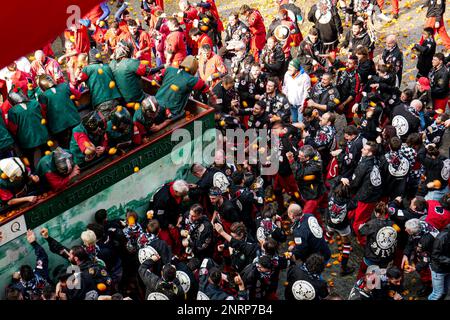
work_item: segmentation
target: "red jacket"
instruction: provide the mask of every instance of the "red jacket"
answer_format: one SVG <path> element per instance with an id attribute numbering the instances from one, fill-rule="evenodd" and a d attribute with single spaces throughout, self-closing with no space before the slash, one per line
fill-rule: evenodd
<path id="1" fill-rule="evenodd" d="M 165 61 L 169 62 L 175 66 L 177 66 L 183 61 L 187 54 L 185 41 L 184 37 L 184 33 L 180 31 L 173 31 L 168 34 L 165 40 L 165 52 L 172 54 L 171 61 Z"/>
<path id="2" fill-rule="evenodd" d="M 425 221 L 432 225 L 440 231 L 442 231 L 450 222 L 450 211 L 443 208 L 439 201 L 437 200 L 427 200 L 428 208 L 428 213 L 426 218 Z"/>
<path id="3" fill-rule="evenodd" d="M 266 29 L 264 24 L 264 20 L 262 16 L 258 10 L 253 9 L 248 19 L 249 30 L 250 30 L 252 36 L 251 39 L 251 48 L 261 50 L 263 49 L 266 42 Z"/>

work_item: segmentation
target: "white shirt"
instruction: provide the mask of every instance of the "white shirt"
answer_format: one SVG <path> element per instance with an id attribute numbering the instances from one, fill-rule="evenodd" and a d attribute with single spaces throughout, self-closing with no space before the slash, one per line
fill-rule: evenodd
<path id="1" fill-rule="evenodd" d="M 311 87 L 311 83 L 309 75 L 306 73 L 301 74 L 297 74 L 294 79 L 287 71 L 284 77 L 282 92 L 286 95 L 288 100 L 291 105 L 299 106 L 299 109 L 302 110 L 304 102 Z"/>

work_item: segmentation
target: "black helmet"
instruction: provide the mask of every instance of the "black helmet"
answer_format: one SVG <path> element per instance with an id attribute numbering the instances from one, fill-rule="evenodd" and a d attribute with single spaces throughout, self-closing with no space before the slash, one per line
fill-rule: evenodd
<path id="1" fill-rule="evenodd" d="M 8 100 L 12 106 L 29 101 L 29 98 L 24 94 L 23 90 L 19 87 L 15 87 L 9 91 L 8 98 Z"/>
<path id="2" fill-rule="evenodd" d="M 56 85 L 54 81 L 50 76 L 46 74 L 42 74 L 37 77 L 37 83 L 41 90 L 44 91 L 45 91 L 55 86 Z"/>
<path id="3" fill-rule="evenodd" d="M 157 115 L 160 109 L 159 105 L 155 97 L 153 96 L 148 96 L 142 101 L 141 105 L 143 116 L 148 120 L 153 120 Z"/>
<path id="4" fill-rule="evenodd" d="M 91 48 L 89 52 L 88 58 L 90 64 L 99 64 L 103 63 L 100 51 L 96 48 Z"/>
<path id="5" fill-rule="evenodd" d="M 53 151 L 52 155 L 52 159 L 58 173 L 64 176 L 69 175 L 72 171 L 74 166 L 73 155 L 67 151 L 59 147 L 58 147 Z"/>
<path id="6" fill-rule="evenodd" d="M 96 133 L 98 129 L 105 133 L 107 127 L 106 120 L 102 113 L 100 112 L 94 111 L 90 113 L 84 118 L 83 117 L 82 123 L 86 130 L 90 133 Z"/>
<path id="7" fill-rule="evenodd" d="M 113 130 L 124 131 L 126 131 L 131 127 L 132 123 L 132 119 L 131 115 L 127 109 L 122 107 L 123 106 L 118 106 L 112 114 L 111 117 L 111 122 L 113 126 Z"/>

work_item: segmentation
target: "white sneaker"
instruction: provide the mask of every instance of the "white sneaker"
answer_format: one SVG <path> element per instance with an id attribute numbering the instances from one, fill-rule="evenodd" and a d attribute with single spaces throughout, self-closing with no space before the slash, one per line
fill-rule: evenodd
<path id="1" fill-rule="evenodd" d="M 390 18 L 384 14 L 382 13 L 381 12 L 378 16 L 378 18 L 386 22 L 390 22 L 391 20 L 391 18 Z"/>

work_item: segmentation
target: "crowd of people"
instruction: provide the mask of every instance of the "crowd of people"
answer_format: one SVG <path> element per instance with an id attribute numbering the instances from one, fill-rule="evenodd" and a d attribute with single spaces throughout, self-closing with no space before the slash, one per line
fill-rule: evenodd
<path id="1" fill-rule="evenodd" d="M 444 27 L 445 1 L 429 0 L 422 35 L 411 48 L 418 57 L 416 79 L 412 88 L 402 82 L 404 58 L 395 33 L 387 35 L 383 45 L 376 47 L 374 22 L 399 18 L 398 0 L 392 0 L 392 18 L 383 13 L 384 1 L 362 0 L 346 1 L 320 0 L 303 13 L 293 0 L 274 1 L 278 12 L 273 21 L 265 21 L 260 11 L 245 4 L 230 14 L 224 25 L 214 0 L 178 1 L 179 13 L 166 14 L 162 0 L 141 0 L 141 20 L 132 18 L 128 2 L 118 1 L 113 20 L 108 19 L 113 9 L 106 1 L 96 7 L 77 24 L 64 32 L 64 54 L 56 57 L 50 44 L 35 52 L 32 62 L 22 57 L 0 71 L 0 87 L 3 99 L 0 127 L 0 197 L 3 210 L 36 202 L 41 192 L 62 190 L 78 179 L 83 170 L 109 156 L 121 155 L 148 141 L 150 136 L 186 116 L 185 107 L 190 96 L 214 107 L 218 140 L 232 145 L 226 138 L 225 129 L 264 129 L 278 137 L 279 144 L 268 142 L 280 165 L 276 175 L 261 174 L 268 161 L 233 163 L 223 150 L 216 150 L 213 165 L 193 163 L 190 171 L 198 181 L 194 184 L 179 179 L 166 183 L 154 193 L 144 217 L 129 209 L 123 219 L 111 220 L 106 209 L 93 213 L 93 220 L 81 235 L 80 244 L 67 249 L 43 228 L 38 236 L 30 229 L 26 237 L 36 256 L 36 265 L 22 265 L 5 290 L 6 299 L 47 300 L 231 300 L 308 300 L 331 299 L 370 300 L 402 300 L 410 283 L 405 281 L 405 273 L 417 273 L 422 285 L 416 295 L 432 300 L 445 299 L 450 285 L 450 160 L 442 149 L 448 120 L 450 41 Z M 331 245 L 337 241 L 340 276 L 355 283 L 351 292 L 336 294 L 321 274 L 331 263 Z M 67 265 L 50 268 L 47 250 L 66 259 Z M 147 77 L 158 89 L 154 96 L 145 93 L 140 79 Z M 247 141 L 244 150 L 264 152 L 259 140 Z M 439 53 L 434 34 L 438 33 L 446 49 Z M 304 35 L 300 27 L 304 19 L 314 24 Z M 364 256 L 351 258 L 354 246 L 361 246 Z M 90 103 L 82 106 L 80 98 L 89 91 Z M 286 270 L 286 282 L 281 283 L 281 271 Z"/>

